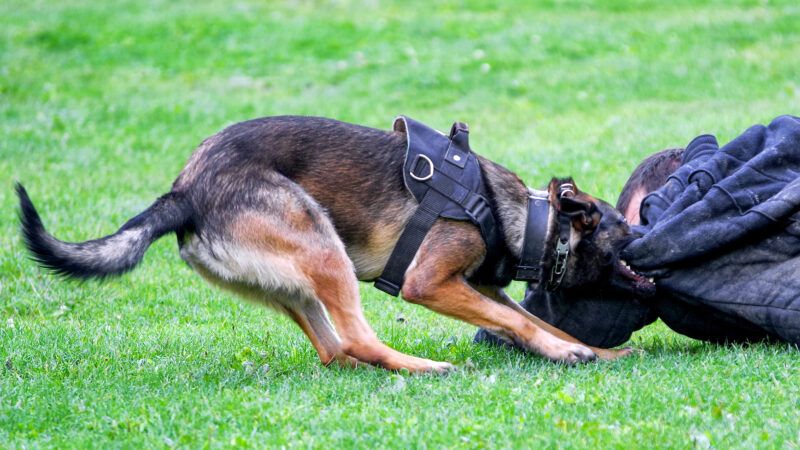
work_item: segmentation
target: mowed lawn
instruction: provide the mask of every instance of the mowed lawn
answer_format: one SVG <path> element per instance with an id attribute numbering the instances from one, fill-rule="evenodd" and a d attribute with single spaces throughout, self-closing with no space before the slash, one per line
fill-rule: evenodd
<path id="1" fill-rule="evenodd" d="M 552 175 L 572 175 L 582 189 L 613 202 L 628 173 L 648 152 L 684 144 L 700 133 L 715 133 L 724 143 L 748 127 L 800 109 L 800 6 L 794 1 L 558 1 L 540 2 L 414 1 L 260 2 L 4 0 L 0 7 L 0 448 L 282 447 L 365 448 L 515 447 L 630 448 L 799 448 L 800 438 L 800 352 L 786 345 L 715 346 L 680 337 L 659 323 L 635 335 L 631 344 L 644 351 L 623 361 L 563 367 L 526 354 L 471 344 L 474 328 L 384 295 L 365 283 L 361 290 L 366 315 L 382 339 L 402 352 L 455 362 L 461 369 L 448 376 L 411 376 L 372 369 L 323 369 L 307 339 L 287 319 L 204 284 L 180 259 L 172 235 L 156 242 L 135 272 L 103 283 L 61 281 L 27 260 L 18 232 L 13 180 L 24 182 L 49 229 L 61 239 L 79 241 L 109 234 L 167 190 L 196 145 L 204 138 L 239 120 L 278 114 L 320 115 L 387 129 L 396 115 L 405 114 L 444 130 L 456 119 L 470 123 L 472 148 L 516 171 L 530 186 L 543 186 Z M 509 292 L 521 299 L 524 286 L 514 283 Z"/>

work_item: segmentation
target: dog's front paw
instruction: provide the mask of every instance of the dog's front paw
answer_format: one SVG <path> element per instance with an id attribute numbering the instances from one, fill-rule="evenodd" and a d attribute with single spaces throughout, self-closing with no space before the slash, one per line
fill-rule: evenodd
<path id="1" fill-rule="evenodd" d="M 456 367 L 450 363 L 446 362 L 434 362 L 430 372 L 438 374 L 445 374 L 456 370 Z"/>
<path id="2" fill-rule="evenodd" d="M 392 367 L 393 370 L 405 371 L 416 374 L 445 374 L 456 370 L 456 367 L 450 363 L 446 362 L 436 361 L 422 358 L 410 357 L 410 359 L 397 367 Z"/>
<path id="3" fill-rule="evenodd" d="M 583 362 L 587 362 L 595 360 L 597 356 L 592 350 L 587 347 L 583 345 L 577 344 L 570 344 L 567 357 L 564 362 L 571 364 Z"/>
<path id="4" fill-rule="evenodd" d="M 566 364 L 573 364 L 587 362 L 595 360 L 597 356 L 591 349 L 583 345 L 571 343 L 562 340 L 561 342 L 554 351 L 546 352 L 544 356 L 555 362 L 558 362 Z"/>
<path id="5" fill-rule="evenodd" d="M 456 370 L 456 367 L 450 363 L 423 359 L 421 359 L 422 363 L 414 365 L 410 367 L 404 367 L 398 370 L 404 372 L 418 374 L 428 374 L 441 375 L 449 373 Z"/>
<path id="6" fill-rule="evenodd" d="M 630 347 L 626 347 L 621 349 L 593 349 L 600 359 L 609 361 L 629 356 L 637 352 L 642 352 L 639 350 L 637 350 Z"/>

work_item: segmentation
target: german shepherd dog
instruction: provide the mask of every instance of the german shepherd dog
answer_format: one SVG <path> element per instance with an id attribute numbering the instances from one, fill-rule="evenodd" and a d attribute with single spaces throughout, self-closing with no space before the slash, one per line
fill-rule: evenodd
<path id="1" fill-rule="evenodd" d="M 48 233 L 23 186 L 17 184 L 24 241 L 37 262 L 59 274 L 82 279 L 118 275 L 135 268 L 152 242 L 168 233 L 176 232 L 182 259 L 209 282 L 271 307 L 291 317 L 308 337 L 324 365 L 335 363 L 350 366 L 364 363 L 392 370 L 406 369 L 412 372 L 446 372 L 452 364 L 405 355 L 382 344 L 363 316 L 357 281 L 378 278 L 402 230 L 416 208 L 416 201 L 404 185 L 402 173 L 407 141 L 402 129 L 389 132 L 322 118 L 283 116 L 257 119 L 235 124 L 210 137 L 198 147 L 168 192 L 110 236 L 79 243 L 61 242 Z M 424 240 L 408 270 L 401 294 L 405 300 L 488 330 L 527 350 L 564 363 L 617 358 L 631 351 L 591 348 L 528 313 L 502 291 L 509 279 L 496 283 L 476 282 L 470 278 L 485 257 L 486 248 L 478 227 L 470 223 L 439 218 Z M 565 288 L 619 275 L 618 251 L 631 234 L 621 215 L 611 206 L 575 189 L 569 206 L 581 214 L 573 214 L 567 275 L 561 283 Z M 522 250 L 529 190 L 515 174 L 481 156 L 478 160 L 508 247 L 504 270 L 514 265 Z M 558 195 L 560 184 L 573 181 L 553 179 L 549 187 L 552 218 L 563 205 Z M 547 239 L 554 243 L 558 236 L 553 218 Z M 554 257 L 552 250 L 544 254 L 545 268 Z M 637 286 L 627 277 L 632 290 Z"/>

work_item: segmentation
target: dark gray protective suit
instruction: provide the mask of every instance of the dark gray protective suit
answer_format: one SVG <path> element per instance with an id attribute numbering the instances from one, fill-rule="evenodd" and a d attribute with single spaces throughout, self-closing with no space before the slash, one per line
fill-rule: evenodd
<path id="1" fill-rule="evenodd" d="M 655 275 L 659 291 L 654 299 L 638 299 L 603 288 L 593 287 L 580 291 L 549 292 L 537 287 L 528 290 L 523 306 L 532 313 L 591 345 L 608 347 L 622 344 L 634 331 L 659 318 L 675 331 L 697 339 L 720 342 L 775 340 L 800 344 L 800 117 L 780 116 L 768 126 L 755 125 L 720 149 L 714 136 L 705 135 L 695 138 L 686 148 L 681 166 L 660 189 L 647 196 L 641 206 L 642 226 L 635 229 L 642 235 L 623 250 L 622 258 L 639 271 Z M 492 339 L 482 329 L 475 340 Z"/>

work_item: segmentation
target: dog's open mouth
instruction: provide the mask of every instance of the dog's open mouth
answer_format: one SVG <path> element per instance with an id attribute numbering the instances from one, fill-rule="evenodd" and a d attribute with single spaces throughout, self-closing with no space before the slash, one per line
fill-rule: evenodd
<path id="1" fill-rule="evenodd" d="M 626 261 L 619 259 L 614 268 L 615 276 L 623 279 L 630 289 L 639 296 L 645 297 L 649 297 L 655 294 L 656 286 L 654 279 L 637 272 L 629 266 L 629 265 Z"/>

